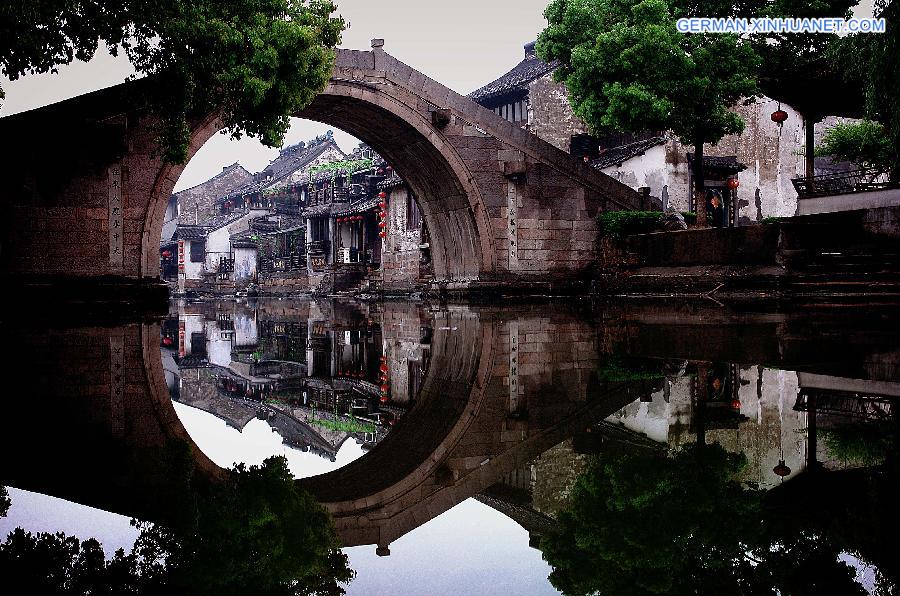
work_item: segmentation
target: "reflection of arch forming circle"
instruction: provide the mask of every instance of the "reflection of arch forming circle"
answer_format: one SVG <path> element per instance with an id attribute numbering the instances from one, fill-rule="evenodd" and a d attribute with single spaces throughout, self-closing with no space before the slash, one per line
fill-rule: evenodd
<path id="1" fill-rule="evenodd" d="M 481 195 L 462 159 L 418 108 L 420 103 L 427 101 L 389 78 L 386 73 L 380 73 L 377 82 L 333 78 L 324 92 L 297 116 L 327 123 L 353 134 L 374 148 L 402 175 L 416 196 L 430 233 L 435 280 L 471 281 L 496 272 L 495 254 L 490 224 Z M 158 239 L 161 234 L 165 205 L 184 166 L 165 166 L 157 177 L 144 228 L 142 270 L 150 274 L 158 269 Z M 218 118 L 211 116 L 198 123 L 192 134 L 189 156 L 193 155 L 219 128 Z"/>
<path id="2" fill-rule="evenodd" d="M 465 308 L 443 314 L 444 329 L 436 328 L 431 343 L 431 362 L 416 404 L 403 418 L 400 424 L 366 455 L 335 471 L 300 480 L 301 486 L 308 490 L 337 517 L 349 517 L 372 508 L 388 508 L 433 475 L 467 431 L 480 409 L 491 374 L 497 341 L 495 323 L 482 321 L 478 315 Z M 158 325 L 145 326 L 143 337 L 143 357 L 153 398 L 153 408 L 169 438 L 184 440 L 192 447 L 197 471 L 206 478 L 224 478 L 224 472 L 205 455 L 190 437 L 175 412 L 165 380 L 158 346 L 153 344 L 153 337 L 159 337 Z"/>
<path id="3" fill-rule="evenodd" d="M 492 370 L 497 340 L 495 325 L 466 310 L 451 311 L 444 320 L 445 328 L 436 328 L 432 343 L 432 354 L 429 369 L 416 404 L 403 418 L 397 428 L 387 435 L 370 453 L 332 472 L 300 480 L 301 485 L 315 495 L 335 517 L 348 517 L 374 509 L 384 510 L 418 487 L 439 468 L 465 434 L 481 408 Z"/>

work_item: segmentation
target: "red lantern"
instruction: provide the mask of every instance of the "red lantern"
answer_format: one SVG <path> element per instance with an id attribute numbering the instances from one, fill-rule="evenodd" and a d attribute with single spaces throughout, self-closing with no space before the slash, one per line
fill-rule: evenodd
<path id="1" fill-rule="evenodd" d="M 378 224 L 378 226 L 382 228 L 386 227 L 386 222 L 382 221 L 381 220 Z"/>
<path id="2" fill-rule="evenodd" d="M 171 256 L 171 251 L 167 249 L 168 250 L 163 250 L 162 253 L 161 253 L 164 258 L 167 258 Z"/>
<path id="3" fill-rule="evenodd" d="M 729 178 L 727 182 L 727 187 L 731 190 L 736 190 L 739 186 L 739 180 L 736 178 Z"/>
<path id="4" fill-rule="evenodd" d="M 378 205 L 380 208 L 385 209 L 386 207 L 386 202 L 382 200 L 382 201 L 379 202 Z"/>
<path id="5" fill-rule="evenodd" d="M 386 233 L 385 231 L 381 231 L 380 233 L 379 231 L 379 237 L 382 238 L 386 238 Z"/>
<path id="6" fill-rule="evenodd" d="M 384 169 L 382 168 L 378 168 L 377 170 L 377 174 L 379 174 L 379 175 L 384 173 Z"/>
<path id="7" fill-rule="evenodd" d="M 380 398 L 380 402 L 382 403 L 386 403 L 389 401 L 389 397 L 386 395 L 382 395 Z"/>
<path id="8" fill-rule="evenodd" d="M 162 343 L 167 346 L 172 344 L 173 342 L 173 340 L 169 337 L 165 337 L 162 339 Z"/>
<path id="9" fill-rule="evenodd" d="M 741 403 L 739 399 L 735 399 L 731 401 L 731 408 L 734 409 L 739 410 L 741 406 Z"/>
<path id="10" fill-rule="evenodd" d="M 788 116 L 787 112 L 783 110 L 779 108 L 771 114 L 771 120 L 777 124 L 781 125 L 787 120 Z"/>
<path id="11" fill-rule="evenodd" d="M 392 166 L 387 165 L 389 166 L 386 167 L 386 171 L 390 172 L 394 171 L 393 170 Z"/>
<path id="12" fill-rule="evenodd" d="M 778 464 L 773 468 L 773 472 L 780 477 L 783 478 L 791 473 L 791 467 L 787 466 L 784 459 L 780 459 Z"/>
<path id="13" fill-rule="evenodd" d="M 382 363 L 380 366 L 380 370 L 383 372 L 387 372 L 389 369 L 387 364 L 386 363 Z"/>
<path id="14" fill-rule="evenodd" d="M 380 388 L 383 393 L 387 393 L 389 389 L 389 385 L 386 384 L 382 384 Z"/>

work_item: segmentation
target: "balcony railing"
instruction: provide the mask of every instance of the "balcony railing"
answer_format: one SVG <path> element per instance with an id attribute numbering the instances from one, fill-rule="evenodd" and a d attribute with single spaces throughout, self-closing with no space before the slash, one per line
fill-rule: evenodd
<path id="1" fill-rule="evenodd" d="M 216 271 L 219 273 L 230 273 L 234 271 L 234 259 L 220 258 Z"/>
<path id="2" fill-rule="evenodd" d="M 845 172 L 815 176 L 810 179 L 805 177 L 792 179 L 792 183 L 800 199 L 825 196 L 850 194 L 890 188 L 897 188 L 898 184 L 890 181 L 887 174 L 875 168 L 869 168 Z"/>
<path id="3" fill-rule="evenodd" d="M 326 254 L 328 250 L 328 242 L 325 240 L 315 240 L 307 243 L 307 254 Z"/>
<path id="4" fill-rule="evenodd" d="M 333 188 L 333 202 L 347 202 L 349 197 L 349 192 L 347 188 Z"/>

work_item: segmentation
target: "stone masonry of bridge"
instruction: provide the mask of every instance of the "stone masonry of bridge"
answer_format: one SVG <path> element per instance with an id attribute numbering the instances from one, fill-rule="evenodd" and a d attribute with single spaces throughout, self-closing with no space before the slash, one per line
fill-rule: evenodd
<path id="1" fill-rule="evenodd" d="M 164 456 L 172 442 L 193 443 L 172 406 L 163 371 L 159 347 L 160 329 L 158 324 L 136 324 L 69 328 L 57 326 L 40 330 L 31 322 L 23 327 L 5 324 L 5 334 L 22 355 L 9 375 L 4 413 L 12 423 L 0 438 L 0 448 L 9 455 L 0 482 L 130 516 L 142 516 L 155 509 L 161 488 L 171 484 L 172 464 L 178 465 L 177 458 Z M 196 448 L 190 454 L 199 476 L 215 479 L 223 477 L 223 471 Z"/>
<path id="2" fill-rule="evenodd" d="M 436 313 L 432 363 L 418 402 L 389 436 L 371 454 L 332 473 L 300 481 L 331 511 L 343 545 L 378 544 L 380 554 L 389 554 L 389 543 L 466 499 L 478 494 L 512 471 L 638 396 L 624 387 L 600 387 L 593 379 L 598 363 L 597 332 L 569 312 L 534 312 L 511 318 L 489 309 L 457 309 Z M 405 448 L 399 444 L 413 433 L 426 458 L 415 457 L 415 468 L 389 455 Z M 379 481 L 374 483 L 364 469 L 377 469 Z M 390 320 L 393 303 L 386 303 L 384 317 Z M 463 363 L 448 371 L 445 367 L 452 362 Z M 444 419 L 434 419 L 434 413 L 444 413 Z"/>
<path id="3" fill-rule="evenodd" d="M 607 209 L 632 209 L 639 203 L 636 192 L 388 55 L 380 40 L 374 40 L 372 51 L 338 50 L 332 77 L 326 89 L 298 116 L 325 122 L 349 132 L 374 147 L 402 175 L 416 195 L 430 232 L 436 284 L 448 290 L 547 285 L 577 278 L 594 262 L 598 213 Z M 0 120 L 0 136 L 11 141 L 0 147 L 0 173 L 4 181 L 0 194 L 0 268 L 7 281 L 34 280 L 43 283 L 102 278 L 152 285 L 159 278 L 158 245 L 166 204 L 184 166 L 164 164 L 156 154 L 153 120 L 137 109 L 141 95 L 153 92 L 153 81 L 147 79 L 127 83 Z M 195 118 L 189 155 L 193 155 L 220 127 L 217 114 Z"/>

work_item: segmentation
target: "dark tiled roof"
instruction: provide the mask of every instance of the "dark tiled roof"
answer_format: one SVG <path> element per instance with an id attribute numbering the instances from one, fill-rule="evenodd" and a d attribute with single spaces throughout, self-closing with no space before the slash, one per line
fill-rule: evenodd
<path id="1" fill-rule="evenodd" d="M 230 213 L 218 215 L 202 223 L 201 225 L 211 231 L 215 230 L 232 223 L 244 216 L 248 212 L 244 211 L 235 211 Z"/>
<path id="2" fill-rule="evenodd" d="M 192 240 L 205 238 L 208 232 L 207 228 L 199 226 L 178 226 L 176 233 L 176 238 L 180 240 Z"/>
<path id="3" fill-rule="evenodd" d="M 181 197 L 199 192 L 207 193 L 212 192 L 214 193 L 219 192 L 223 189 L 228 189 L 242 185 L 253 176 L 241 165 L 237 161 L 234 164 L 224 167 L 222 171 L 209 179 L 201 183 L 173 194 L 176 197 Z"/>
<path id="4" fill-rule="evenodd" d="M 378 183 L 376 187 L 380 190 L 383 190 L 400 187 L 406 185 L 405 181 L 402 178 L 395 176 L 386 179 Z"/>
<path id="5" fill-rule="evenodd" d="M 597 169 L 601 169 L 613 166 L 621 166 L 625 161 L 644 154 L 649 149 L 666 142 L 665 137 L 654 137 L 620 146 L 607 149 L 601 152 L 600 156 L 590 162 L 591 166 Z"/>
<path id="6" fill-rule="evenodd" d="M 303 212 L 304 217 L 313 217 L 330 215 L 346 209 L 346 204 L 337 204 L 329 203 L 327 204 L 317 205 L 304 209 Z"/>
<path id="7" fill-rule="evenodd" d="M 381 199 L 377 196 L 350 205 L 350 206 L 334 213 L 335 216 L 343 216 L 364 213 L 364 212 L 378 208 L 378 204 Z"/>
<path id="8" fill-rule="evenodd" d="M 253 176 L 237 162 L 226 167 L 217 175 L 202 183 L 174 194 L 178 201 L 180 208 L 179 222 L 183 224 L 191 224 L 197 212 L 202 218 L 211 213 L 216 200 L 221 197 L 239 193 L 253 183 Z"/>
<path id="9" fill-rule="evenodd" d="M 533 54 L 533 42 L 525 46 L 526 56 L 522 61 L 511 70 L 496 80 L 470 93 L 467 97 L 482 105 L 495 103 L 505 96 L 512 94 L 524 95 L 529 83 L 554 70 L 558 62 L 547 63 Z"/>
<path id="10" fill-rule="evenodd" d="M 270 177 L 262 182 L 262 187 L 271 187 L 298 170 L 307 166 L 329 149 L 334 148 L 343 156 L 345 155 L 331 137 L 319 137 L 308 144 L 301 143 L 282 149 L 278 157 L 265 168 L 262 173 Z"/>
<path id="11" fill-rule="evenodd" d="M 256 243 L 252 238 L 256 233 L 252 230 L 248 229 L 235 233 L 230 236 L 230 241 L 233 247 L 256 247 Z"/>

